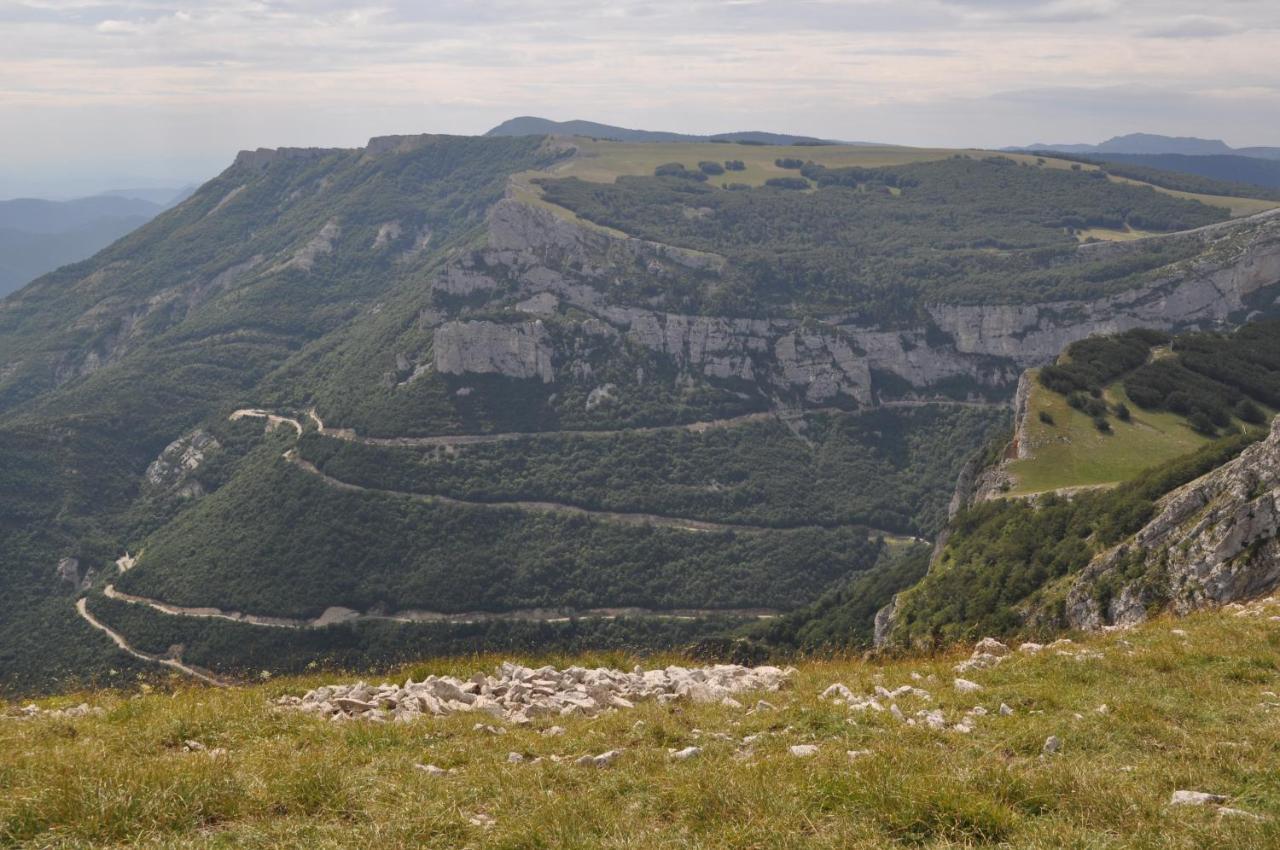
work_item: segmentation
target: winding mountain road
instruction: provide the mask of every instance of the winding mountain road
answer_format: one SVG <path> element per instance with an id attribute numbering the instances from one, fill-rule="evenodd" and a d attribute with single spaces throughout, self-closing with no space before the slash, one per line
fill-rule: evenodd
<path id="1" fill-rule="evenodd" d="M 555 609 L 520 609 L 502 612 L 443 613 L 415 609 L 387 614 L 369 614 L 338 606 L 331 607 L 318 617 L 307 619 L 255 615 L 209 607 L 192 607 L 175 605 L 151 598 L 123 592 L 109 584 L 104 587 L 104 595 L 114 600 L 145 606 L 161 614 L 202 619 L 219 619 L 258 626 L 299 630 L 364 620 L 374 620 L 404 623 L 433 623 L 466 624 L 500 621 L 567 622 L 573 619 L 616 619 L 620 617 L 645 617 L 659 619 L 691 620 L 714 616 L 730 616 L 747 618 L 766 619 L 777 616 L 778 612 L 770 609 L 687 609 L 657 610 L 634 607 L 618 608 L 597 608 L 571 612 Z"/>
<path id="2" fill-rule="evenodd" d="M 124 637 L 96 618 L 88 610 L 86 597 L 80 597 L 75 606 L 79 616 L 91 626 L 107 635 L 120 650 L 140 660 L 165 666 L 214 686 L 224 687 L 228 684 L 211 674 L 185 664 L 178 660 L 140 651 L 131 646 Z"/>
<path id="3" fill-rule="evenodd" d="M 781 533 L 833 527 L 816 524 L 780 527 L 741 523 L 717 522 L 650 513 L 597 510 L 560 502 L 537 500 L 486 500 L 464 499 L 444 495 L 395 490 L 350 483 L 330 475 L 297 454 L 296 448 L 284 452 L 284 459 L 333 488 L 344 491 L 370 493 L 425 502 L 458 506 L 517 510 L 583 516 L 603 521 L 633 525 L 671 528 L 691 532 Z M 360 438 L 348 429 L 328 429 L 313 410 L 307 414 L 322 435 L 372 445 L 466 445 L 462 442 L 445 443 L 440 441 L 498 442 L 534 436 L 574 434 L 611 435 L 636 432 L 550 432 L 415 438 Z M 657 426 L 639 431 L 682 430 L 697 432 L 773 417 L 771 412 L 728 419 L 707 421 L 677 426 Z M 304 428 L 298 420 L 257 409 L 246 408 L 233 412 L 233 420 L 248 417 L 263 418 L 272 423 L 290 425 L 300 436 Z M 921 538 L 868 528 L 868 534 L 894 540 L 924 542 Z M 418 442 L 394 442 L 398 440 Z"/>

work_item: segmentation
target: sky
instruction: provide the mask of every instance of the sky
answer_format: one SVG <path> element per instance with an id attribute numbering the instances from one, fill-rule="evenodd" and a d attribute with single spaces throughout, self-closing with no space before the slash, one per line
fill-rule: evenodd
<path id="1" fill-rule="evenodd" d="M 137 185 L 178 185 L 208 178 L 228 165 L 239 149 L 284 146 L 358 146 L 377 134 L 434 132 L 474 134 L 516 115 L 585 119 L 631 127 L 705 133 L 753 129 L 927 146 L 980 146 L 1088 142 L 1136 131 L 1221 138 L 1236 146 L 1280 144 L 1280 3 L 1275 0 L 777 0 L 314 0 L 234 0 L 176 3 L 151 0 L 0 0 L 0 198 L 24 193 L 53 197 Z"/>

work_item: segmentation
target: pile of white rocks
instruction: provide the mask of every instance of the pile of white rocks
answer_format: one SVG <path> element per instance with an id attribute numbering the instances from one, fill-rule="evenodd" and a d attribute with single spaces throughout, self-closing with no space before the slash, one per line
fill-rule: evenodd
<path id="1" fill-rule="evenodd" d="M 1 716 L 19 719 L 32 719 L 40 717 L 53 718 L 74 718 L 104 714 L 105 710 L 100 707 L 92 707 L 85 702 L 78 705 L 62 709 L 42 709 L 34 704 L 30 704 L 8 714 L 0 715 Z"/>
<path id="2" fill-rule="evenodd" d="M 423 716 L 440 716 L 463 712 L 482 712 L 518 725 L 542 717 L 581 715 L 592 716 L 610 710 L 632 708 L 638 701 L 655 700 L 662 704 L 678 700 L 739 706 L 732 695 L 747 692 L 780 690 L 795 672 L 793 668 L 722 665 L 700 668 L 670 667 L 648 671 L 638 667 L 629 673 L 617 669 L 572 667 L 562 670 L 547 666 L 534 669 L 507 662 L 499 666 L 493 675 L 476 674 L 468 680 L 431 676 L 420 682 L 373 685 L 363 683 L 322 686 L 301 697 L 285 695 L 277 703 L 284 708 L 338 720 L 357 718 L 380 722 L 407 722 Z"/>

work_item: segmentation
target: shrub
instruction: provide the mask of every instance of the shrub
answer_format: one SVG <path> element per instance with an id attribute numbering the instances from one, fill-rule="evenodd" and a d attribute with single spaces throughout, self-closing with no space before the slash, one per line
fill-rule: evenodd
<path id="1" fill-rule="evenodd" d="M 790 190 L 806 190 L 810 188 L 810 183 L 806 180 L 802 178 L 795 178 L 788 177 L 784 178 L 773 178 L 766 181 L 765 185 L 769 187 Z"/>
<path id="2" fill-rule="evenodd" d="M 717 176 L 725 173 L 725 168 L 720 163 L 711 161 L 701 161 L 698 166 L 702 173 L 712 176 Z"/>
<path id="3" fill-rule="evenodd" d="M 1038 415 L 1039 417 L 1039 421 L 1043 423 L 1051 426 L 1055 425 L 1055 421 L 1052 415 L 1047 411 L 1041 410 Z"/>

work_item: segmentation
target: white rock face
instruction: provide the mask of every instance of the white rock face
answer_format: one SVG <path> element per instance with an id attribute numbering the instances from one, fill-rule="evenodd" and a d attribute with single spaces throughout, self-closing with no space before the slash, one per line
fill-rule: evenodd
<path id="1" fill-rule="evenodd" d="M 1147 619 L 1149 608 L 1166 606 L 1181 615 L 1205 607 L 1261 597 L 1280 586 L 1280 418 L 1275 419 L 1269 437 L 1247 449 L 1234 460 L 1161 498 L 1154 518 L 1129 541 L 1096 557 L 1081 573 L 1067 596 L 1066 613 L 1071 627 L 1093 629 L 1113 624 L 1130 625 Z M 1110 575 L 1123 575 L 1136 552 L 1147 574 L 1122 587 L 1102 609 L 1092 589 Z"/>
<path id="2" fill-rule="evenodd" d="M 681 315 L 609 304 L 606 290 L 621 268 L 640 262 L 651 277 L 721 275 L 727 264 L 723 257 L 619 236 L 508 198 L 491 212 L 488 261 L 522 284 L 522 295 L 548 291 L 628 332 L 630 340 L 674 357 L 679 364 L 709 377 L 739 379 L 800 388 L 807 402 L 821 403 L 838 391 L 859 398 L 871 369 L 890 371 L 921 389 L 946 378 L 963 377 L 988 386 L 1012 386 L 1027 367 L 1050 362 L 1067 344 L 1094 334 L 1118 332 L 1136 327 L 1172 328 L 1221 324 L 1244 309 L 1248 297 L 1280 282 L 1280 214 L 1265 214 L 1166 238 L 1200 243 L 1204 252 L 1200 258 L 1168 267 L 1161 276 L 1130 291 L 1099 299 L 1035 304 L 930 305 L 929 326 L 893 330 L 858 325 L 835 317 L 812 328 L 793 321 Z M 1111 244 L 1081 247 L 1080 257 L 1127 254 L 1145 246 Z"/>
<path id="3" fill-rule="evenodd" d="M 150 486 L 172 492 L 182 498 L 197 498 L 205 493 L 198 481 L 191 481 L 191 476 L 204 462 L 209 454 L 221 447 L 216 438 L 201 429 L 196 429 L 168 445 L 147 468 L 145 473 L 146 481 Z"/>
<path id="4" fill-rule="evenodd" d="M 785 686 L 793 671 L 770 667 L 747 668 L 732 664 L 701 668 L 668 667 L 656 670 L 626 672 L 604 668 L 589 669 L 573 666 L 562 671 L 549 666 L 535 669 L 504 662 L 491 677 L 478 674 L 465 682 L 451 677 L 430 677 L 419 683 L 408 681 L 402 686 L 384 684 L 376 687 L 363 683 L 319 687 L 302 697 L 286 696 L 277 701 L 282 708 L 334 718 L 359 718 L 380 722 L 407 722 L 423 716 L 437 716 L 463 712 L 483 712 L 519 725 L 538 717 L 582 715 L 593 716 L 603 712 L 629 708 L 644 700 L 674 701 L 684 699 L 701 703 L 715 703 L 732 694 L 755 691 L 776 691 Z M 506 730 L 477 723 L 497 735 Z M 560 734 L 565 730 L 553 726 L 543 734 Z"/>
<path id="5" fill-rule="evenodd" d="M 542 321 L 500 324 L 487 321 L 447 322 L 435 330 L 432 343 L 435 370 L 444 374 L 497 374 L 515 378 L 536 378 L 547 384 L 555 380 L 550 337 Z"/>

